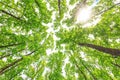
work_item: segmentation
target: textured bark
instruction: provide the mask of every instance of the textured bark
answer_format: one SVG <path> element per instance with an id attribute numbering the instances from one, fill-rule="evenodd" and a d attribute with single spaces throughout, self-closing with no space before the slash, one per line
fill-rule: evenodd
<path id="1" fill-rule="evenodd" d="M 101 52 L 102 52 L 115 56 L 120 56 L 120 50 L 119 49 L 107 48 L 105 47 L 92 44 L 83 43 L 79 43 L 80 46 L 84 46 L 92 48 L 97 50 Z"/>

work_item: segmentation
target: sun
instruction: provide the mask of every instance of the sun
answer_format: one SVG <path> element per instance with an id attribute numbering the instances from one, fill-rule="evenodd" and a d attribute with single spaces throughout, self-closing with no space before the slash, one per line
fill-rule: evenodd
<path id="1" fill-rule="evenodd" d="M 90 18 L 91 14 L 91 9 L 88 7 L 84 7 L 86 8 L 81 8 L 77 11 L 76 16 L 76 23 L 83 23 L 87 22 Z"/>

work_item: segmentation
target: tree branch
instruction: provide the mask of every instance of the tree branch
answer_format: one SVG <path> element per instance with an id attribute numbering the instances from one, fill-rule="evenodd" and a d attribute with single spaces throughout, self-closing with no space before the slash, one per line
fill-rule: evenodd
<path id="1" fill-rule="evenodd" d="M 81 62 L 82 64 L 90 74 L 93 78 L 93 80 L 97 80 L 97 79 L 87 67 L 81 60 Z"/>
<path id="2" fill-rule="evenodd" d="M 9 64 L 4 67 L 0 69 L 0 75 L 1 75 L 7 70 L 11 67 L 15 65 L 19 62 L 23 60 L 23 58 L 21 58 L 15 61 L 10 64 Z M 38 50 L 35 50 L 26 55 L 24 56 L 28 56 L 32 54 Z"/>
<path id="3" fill-rule="evenodd" d="M 117 3 L 115 4 L 109 8 L 100 12 L 101 13 L 95 14 L 98 15 L 102 14 L 110 10 L 115 7 L 115 6 L 120 5 L 120 3 Z"/>
<path id="4" fill-rule="evenodd" d="M 58 6 L 59 16 L 61 13 L 61 6 L 60 8 L 61 3 L 60 5 L 60 0 L 58 0 Z"/>
<path id="5" fill-rule="evenodd" d="M 4 73 L 4 71 L 5 71 L 9 68 L 21 61 L 23 58 L 22 58 L 20 59 L 19 59 L 8 65 L 0 69 L 0 75 Z"/>
<path id="6" fill-rule="evenodd" d="M 120 65 L 115 63 L 111 62 L 112 64 L 120 68 Z"/>
<path id="7" fill-rule="evenodd" d="M 40 8 L 40 6 L 37 0 L 34 0 L 38 7 Z"/>
<path id="8" fill-rule="evenodd" d="M 106 48 L 105 47 L 92 44 L 83 43 L 79 43 L 80 46 L 84 46 L 92 48 L 97 50 L 101 52 L 102 52 L 115 56 L 120 56 L 120 50 L 118 49 Z"/>
<path id="9" fill-rule="evenodd" d="M 75 64 L 78 69 L 85 79 L 86 80 L 87 80 L 87 78 L 85 74 L 80 68 L 77 62 L 72 54 L 70 52 L 70 54 L 73 58 L 73 59 L 75 62 Z"/>
<path id="10" fill-rule="evenodd" d="M 18 10 L 17 9 L 10 6 L 5 3 L 0 1 L 1 4 L 6 6 L 17 11 L 20 11 Z"/>
<path id="11" fill-rule="evenodd" d="M 12 44 L 8 45 L 0 46 L 0 48 L 5 48 L 13 46 L 21 45 L 23 43 L 18 43 L 16 44 Z"/>
<path id="12" fill-rule="evenodd" d="M 12 54 L 6 54 L 8 55 L 0 56 L 0 59 L 10 56 Z"/>
<path id="13" fill-rule="evenodd" d="M 20 17 L 16 17 L 16 16 L 4 10 L 0 10 L 1 12 L 10 16 L 18 20 L 22 20 L 21 19 Z"/>

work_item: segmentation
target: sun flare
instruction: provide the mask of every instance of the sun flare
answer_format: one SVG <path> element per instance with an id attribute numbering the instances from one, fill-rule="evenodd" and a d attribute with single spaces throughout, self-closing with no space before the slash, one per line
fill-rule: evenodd
<path id="1" fill-rule="evenodd" d="M 91 9 L 88 7 L 84 8 L 79 9 L 76 15 L 76 23 L 84 23 L 90 19 L 91 13 Z"/>

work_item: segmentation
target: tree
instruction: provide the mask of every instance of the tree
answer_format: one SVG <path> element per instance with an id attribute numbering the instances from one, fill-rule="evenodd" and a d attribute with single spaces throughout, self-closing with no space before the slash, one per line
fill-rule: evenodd
<path id="1" fill-rule="evenodd" d="M 0 79 L 3 80 L 61 80 L 101 80 L 99 79 L 106 80 L 120 80 L 120 71 L 119 73 L 120 65 L 120 36 L 119 38 L 120 32 L 119 33 L 120 26 L 120 17 L 119 19 L 120 13 L 120 2 L 113 0 L 108 1 L 102 0 L 93 2 L 92 0 L 55 0 L 57 1 L 51 0 L 0 0 Z M 86 7 L 91 6 L 92 14 L 88 21 L 76 23 L 76 12 L 81 10 L 82 8 Z"/>

